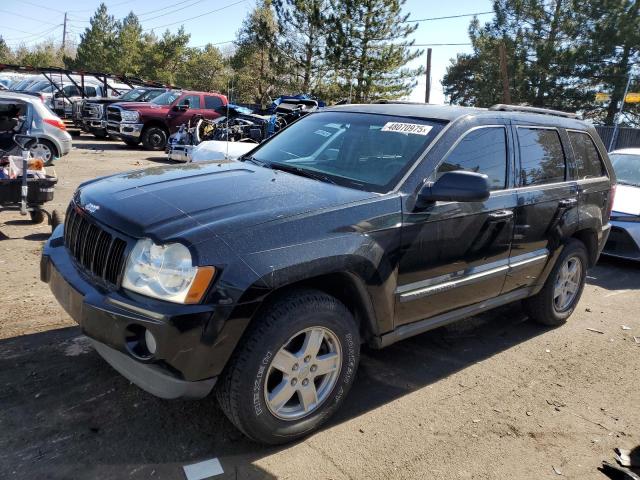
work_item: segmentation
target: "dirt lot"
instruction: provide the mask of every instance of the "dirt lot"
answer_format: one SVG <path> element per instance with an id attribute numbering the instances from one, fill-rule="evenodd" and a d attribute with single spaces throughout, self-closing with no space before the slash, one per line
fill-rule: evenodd
<path id="1" fill-rule="evenodd" d="M 182 466 L 216 456 L 226 472 L 217 478 L 359 479 L 363 478 L 508 479 L 578 478 L 582 480 L 606 478 L 596 469 L 604 459 L 613 460 L 613 447 L 632 448 L 640 444 L 640 346 L 633 338 L 640 335 L 640 265 L 605 260 L 592 270 L 580 306 L 567 325 L 557 329 L 543 328 L 528 321 L 517 304 L 403 342 L 381 351 L 365 350 L 356 383 L 341 412 L 322 431 L 297 444 L 269 449 L 248 441 L 233 429 L 211 398 L 196 402 L 158 400 L 133 386 L 100 359 L 39 279 L 39 252 L 50 231 L 46 225 L 32 226 L 15 213 L 0 213 L 0 479 L 152 478 L 183 479 Z M 163 157 L 83 137 L 69 156 L 59 161 L 56 169 L 60 179 L 53 207 L 63 211 L 75 187 L 87 178 L 164 162 Z"/>

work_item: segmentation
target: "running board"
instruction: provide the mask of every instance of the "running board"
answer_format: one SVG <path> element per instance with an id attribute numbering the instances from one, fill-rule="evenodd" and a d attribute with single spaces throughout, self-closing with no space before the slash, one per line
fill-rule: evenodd
<path id="1" fill-rule="evenodd" d="M 536 289 L 529 287 L 516 290 L 485 301 L 419 321 L 397 327 L 395 330 L 381 336 L 374 337 L 373 342 L 374 348 L 383 348 L 399 341 L 446 325 L 478 314 L 512 302 L 526 298 L 533 294 Z"/>

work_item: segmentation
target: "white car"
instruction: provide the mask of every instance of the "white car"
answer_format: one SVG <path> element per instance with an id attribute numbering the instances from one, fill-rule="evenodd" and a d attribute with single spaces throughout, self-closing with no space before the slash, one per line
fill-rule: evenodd
<path id="1" fill-rule="evenodd" d="M 603 251 L 607 255 L 640 261 L 640 148 L 628 148 L 614 151 L 609 154 L 617 179 L 617 185 L 611 217 L 611 233 Z"/>

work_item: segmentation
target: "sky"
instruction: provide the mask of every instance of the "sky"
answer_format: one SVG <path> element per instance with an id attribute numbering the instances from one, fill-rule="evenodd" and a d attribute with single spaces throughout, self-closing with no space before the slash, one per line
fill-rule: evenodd
<path id="1" fill-rule="evenodd" d="M 182 24 L 191 36 L 190 45 L 202 46 L 210 42 L 214 44 L 233 40 L 244 18 L 255 7 L 255 0 L 104 0 L 110 13 L 121 19 L 132 9 L 140 18 L 143 28 L 160 32 L 168 29 L 175 32 Z M 0 33 L 10 46 L 16 46 L 22 42 L 28 45 L 49 39 L 61 42 L 64 13 L 68 11 L 68 34 L 79 41 L 79 34 L 87 27 L 89 19 L 99 4 L 101 0 L 58 0 L 48 7 L 46 0 L 1 0 L 0 5 Z M 470 52 L 469 39 L 467 29 L 472 16 L 419 22 L 419 27 L 412 36 L 416 44 L 467 44 L 463 45 L 432 45 L 432 78 L 431 103 L 444 103 L 441 80 L 451 59 L 458 53 Z M 409 19 L 419 19 L 449 16 L 492 11 L 492 0 L 458 0 L 444 3 L 440 0 L 407 0 L 403 10 L 410 15 Z M 414 101 L 424 101 L 426 78 L 422 77 L 408 99 Z M 425 51 L 411 66 L 426 65 L 426 48 L 421 46 Z M 481 21 L 488 21 L 492 18 L 491 14 L 478 15 Z"/>

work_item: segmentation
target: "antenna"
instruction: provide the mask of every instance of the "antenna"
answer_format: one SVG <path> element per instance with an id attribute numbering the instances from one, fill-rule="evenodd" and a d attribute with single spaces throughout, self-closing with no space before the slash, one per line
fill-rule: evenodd
<path id="1" fill-rule="evenodd" d="M 232 92 L 232 79 L 230 79 L 228 85 L 227 105 L 226 112 L 226 154 L 225 159 L 228 160 L 229 158 L 229 103 L 232 97 L 231 98 Z"/>

